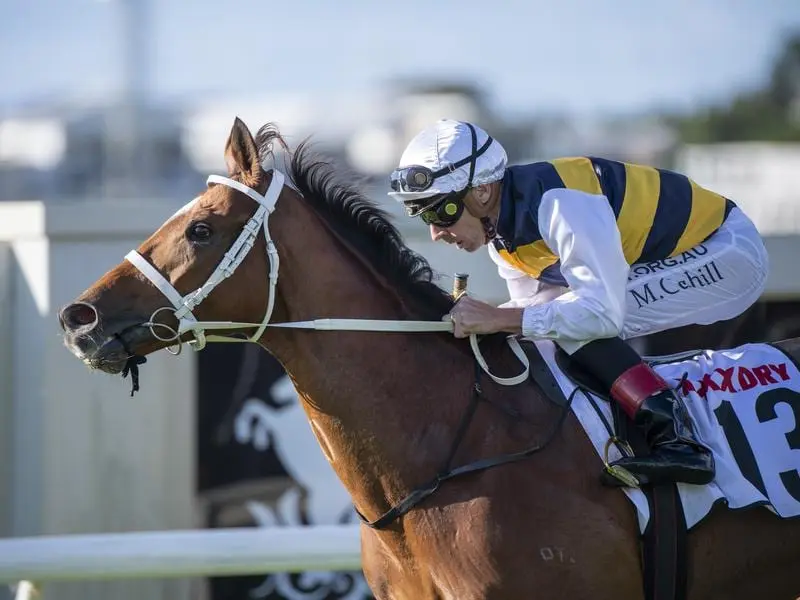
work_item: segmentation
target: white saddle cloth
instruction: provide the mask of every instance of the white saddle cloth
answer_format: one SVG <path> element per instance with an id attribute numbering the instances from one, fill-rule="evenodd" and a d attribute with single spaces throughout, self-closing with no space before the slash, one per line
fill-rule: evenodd
<path id="1" fill-rule="evenodd" d="M 698 439 L 713 451 L 716 464 L 716 480 L 705 486 L 678 483 L 688 529 L 700 522 L 718 502 L 732 509 L 741 509 L 761 505 L 783 518 L 800 516 L 800 371 L 792 358 L 770 344 L 746 344 L 733 349 L 701 352 L 692 357 L 657 365 L 655 369 L 669 382 L 681 387 Z M 577 392 L 571 406 L 602 460 L 609 434 L 596 410 L 583 393 Z M 555 363 L 555 345 L 550 341 L 533 340 L 568 398 L 576 387 Z M 643 492 L 637 489 L 622 488 L 636 508 L 641 532 L 649 521 L 649 506 Z M 594 403 L 603 412 L 608 423 L 613 425 L 610 406 L 605 400 L 595 397 Z M 609 454 L 610 463 L 621 456 L 613 444 Z"/>

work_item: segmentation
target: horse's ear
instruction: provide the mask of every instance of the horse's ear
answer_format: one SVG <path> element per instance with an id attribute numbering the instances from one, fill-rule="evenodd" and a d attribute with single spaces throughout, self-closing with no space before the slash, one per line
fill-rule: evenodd
<path id="1" fill-rule="evenodd" d="M 226 143 L 224 156 L 230 178 L 239 173 L 251 185 L 260 179 L 261 169 L 256 143 L 250 131 L 240 118 L 236 116 L 229 137 Z"/>

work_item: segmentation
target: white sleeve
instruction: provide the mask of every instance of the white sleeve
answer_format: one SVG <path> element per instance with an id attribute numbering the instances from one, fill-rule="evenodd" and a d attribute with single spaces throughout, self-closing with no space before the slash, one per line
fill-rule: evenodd
<path id="1" fill-rule="evenodd" d="M 542 197 L 538 211 L 539 229 L 545 243 L 561 260 L 560 270 L 569 287 L 569 291 L 549 302 L 523 309 L 522 335 L 538 338 L 562 339 L 580 341 L 619 335 L 623 328 L 626 306 L 626 289 L 629 267 L 623 253 L 620 236 L 612 209 L 604 196 L 590 194 L 576 190 L 558 188 L 549 190 Z"/>
<path id="2" fill-rule="evenodd" d="M 516 308 L 530 306 L 547 302 L 568 291 L 564 287 L 540 281 L 528 274 L 516 268 L 504 260 L 493 246 L 490 242 L 487 246 L 492 261 L 496 264 L 499 276 L 506 281 L 510 301 L 497 305 L 502 308 Z"/>

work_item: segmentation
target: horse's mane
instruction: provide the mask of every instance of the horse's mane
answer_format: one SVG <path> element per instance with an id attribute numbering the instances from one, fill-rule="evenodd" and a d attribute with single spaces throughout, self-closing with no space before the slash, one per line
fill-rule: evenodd
<path id="1" fill-rule="evenodd" d="M 385 277 L 411 300 L 423 318 L 437 320 L 451 309 L 453 301 L 445 291 L 433 282 L 434 272 L 426 259 L 406 246 L 397 228 L 390 222 L 388 213 L 360 191 L 353 183 L 344 180 L 329 162 L 313 155 L 307 141 L 302 142 L 291 152 L 274 123 L 267 123 L 258 130 L 256 140 L 262 165 L 272 153 L 273 142 L 278 141 L 287 151 L 291 159 L 289 172 L 285 174 L 314 209 Z"/>

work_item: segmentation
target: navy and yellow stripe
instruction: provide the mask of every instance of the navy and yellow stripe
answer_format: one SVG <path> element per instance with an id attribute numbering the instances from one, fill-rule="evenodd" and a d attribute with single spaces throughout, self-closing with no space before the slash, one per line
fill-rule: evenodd
<path id="1" fill-rule="evenodd" d="M 698 185 L 686 176 L 668 170 L 593 157 L 569 157 L 509 168 L 505 177 L 498 233 L 501 239 L 495 245 L 501 255 L 512 265 L 541 280 L 563 285 L 563 279 L 558 271 L 558 258 L 541 238 L 536 220 L 539 204 L 545 191 L 556 188 L 574 189 L 605 197 L 613 210 L 621 237 L 624 255 L 629 264 L 654 261 L 674 256 L 702 242 L 719 228 L 733 205 L 731 201 Z"/>

